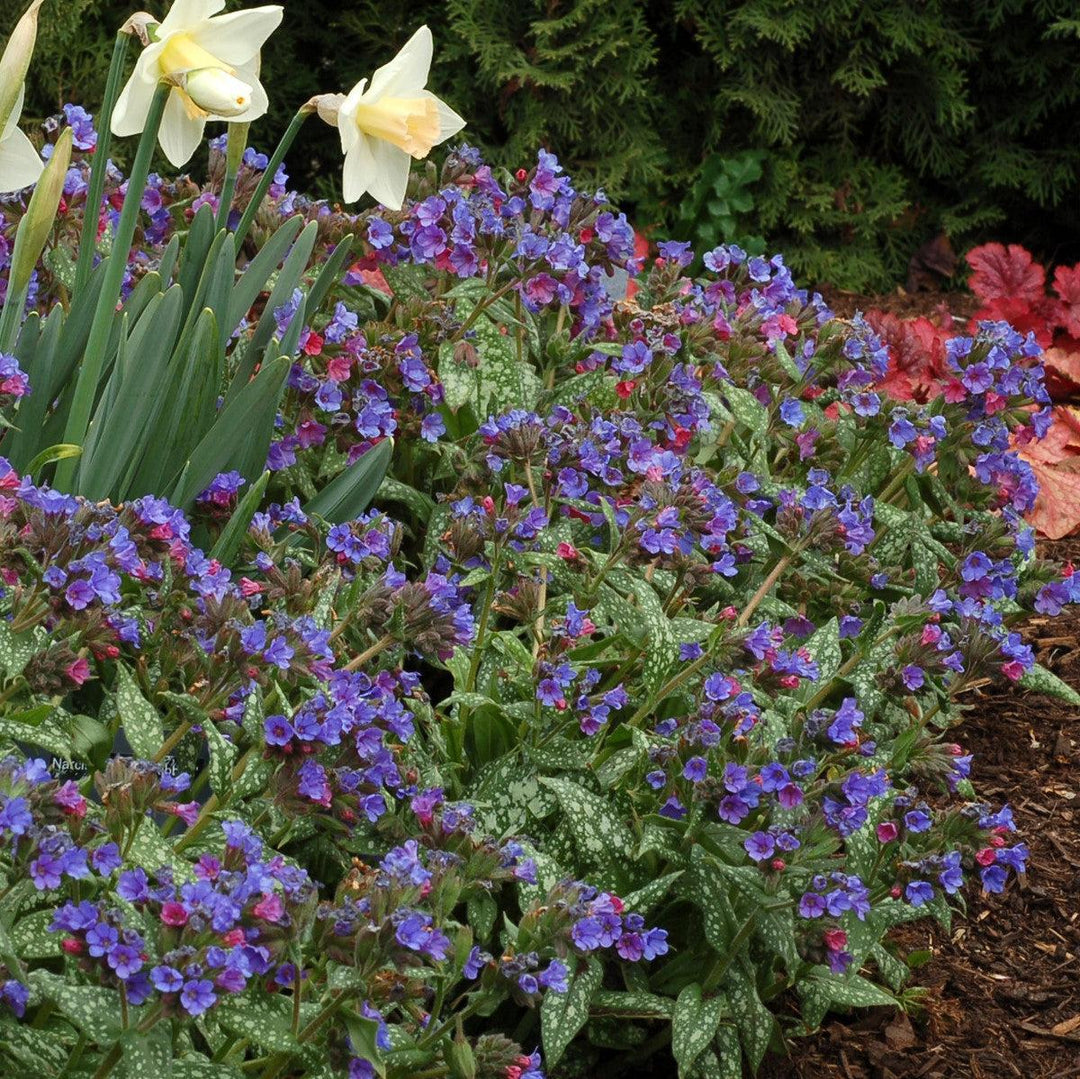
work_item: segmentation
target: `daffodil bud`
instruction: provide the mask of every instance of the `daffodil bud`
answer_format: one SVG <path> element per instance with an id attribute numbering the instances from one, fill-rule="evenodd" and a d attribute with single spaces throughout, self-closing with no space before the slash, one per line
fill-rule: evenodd
<path id="1" fill-rule="evenodd" d="M 68 127 L 63 130 L 54 147 L 53 152 L 31 196 L 26 213 L 17 231 L 11 266 L 10 287 L 18 293 L 27 286 L 47 239 L 53 228 L 71 158 L 72 144 L 72 129 Z"/>
<path id="2" fill-rule="evenodd" d="M 19 101 L 36 40 L 38 13 L 44 0 L 35 0 L 16 24 L 9 38 L 0 61 L 0 129 L 5 128 Z"/>
<path id="3" fill-rule="evenodd" d="M 252 87 L 220 68 L 203 68 L 187 72 L 185 84 L 186 93 L 197 106 L 210 114 L 223 117 L 238 116 L 247 110 L 251 103 Z"/>

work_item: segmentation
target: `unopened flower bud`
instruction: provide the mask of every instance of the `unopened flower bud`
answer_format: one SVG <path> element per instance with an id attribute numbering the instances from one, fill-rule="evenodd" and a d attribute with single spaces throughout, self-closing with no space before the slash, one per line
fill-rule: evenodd
<path id="1" fill-rule="evenodd" d="M 18 294 L 27 286 L 46 242 L 55 225 L 57 210 L 63 191 L 71 156 L 73 133 L 69 127 L 64 129 L 56 143 L 53 152 L 33 192 L 25 215 L 18 228 L 11 265 L 10 286 Z"/>
<path id="2" fill-rule="evenodd" d="M 185 81 L 185 92 L 198 107 L 213 115 L 225 117 L 238 116 L 250 108 L 253 87 L 220 68 L 201 68 L 187 73 Z"/>

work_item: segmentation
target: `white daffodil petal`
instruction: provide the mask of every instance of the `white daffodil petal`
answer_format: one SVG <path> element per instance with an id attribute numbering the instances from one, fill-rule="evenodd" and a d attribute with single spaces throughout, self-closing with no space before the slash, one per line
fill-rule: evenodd
<path id="1" fill-rule="evenodd" d="M 466 126 L 466 121 L 444 102 L 429 91 L 423 90 L 420 96 L 434 100 L 438 113 L 440 129 L 439 138 L 440 143 L 453 136 Z"/>
<path id="2" fill-rule="evenodd" d="M 113 134 L 123 137 L 140 133 L 144 127 L 157 84 L 157 60 L 163 47 L 159 43 L 148 47 L 140 56 L 133 72 L 120 94 L 112 116 L 111 127 Z"/>
<path id="3" fill-rule="evenodd" d="M 158 139 L 161 148 L 172 165 L 177 168 L 184 166 L 191 158 L 202 142 L 206 119 L 204 115 L 196 115 L 187 103 L 181 91 L 174 89 L 169 95 L 165 108 Z"/>
<path id="4" fill-rule="evenodd" d="M 400 210 L 404 199 L 409 177 L 412 159 L 408 153 L 392 144 L 380 139 L 365 140 L 370 143 L 371 152 L 375 165 L 375 173 L 373 181 L 368 184 L 367 189 L 376 200 L 389 210 Z"/>
<path id="5" fill-rule="evenodd" d="M 37 182 L 43 172 L 44 164 L 39 152 L 21 129 L 17 128 L 0 141 L 0 192 L 6 193 L 18 191 Z"/>
<path id="6" fill-rule="evenodd" d="M 265 6 L 257 8 L 241 10 L 210 19 L 191 29 L 189 35 L 194 42 L 227 64 L 234 66 L 244 65 L 255 59 L 266 40 L 282 22 L 283 8 L 279 6 Z"/>
<path id="7" fill-rule="evenodd" d="M 167 15 L 160 25 L 159 38 L 178 30 L 186 30 L 220 12 L 226 5 L 225 0 L 175 0 Z"/>
<path id="8" fill-rule="evenodd" d="M 8 118 L 2 133 L 0 133 L 0 142 L 8 138 L 17 127 L 23 108 L 25 96 L 25 83 L 22 83 L 11 114 Z"/>
<path id="9" fill-rule="evenodd" d="M 360 136 L 346 155 L 343 172 L 343 200 L 347 203 L 355 202 L 368 190 L 368 186 L 375 181 L 375 164 L 371 149 L 370 141 Z"/>
<path id="10" fill-rule="evenodd" d="M 364 94 L 367 82 L 366 78 L 360 80 L 340 102 L 338 108 L 338 127 L 343 153 L 347 154 L 361 136 L 356 123 L 356 110 Z"/>
<path id="11" fill-rule="evenodd" d="M 372 77 L 368 93 L 374 101 L 385 95 L 402 97 L 414 96 L 426 85 L 433 54 L 433 39 L 428 26 L 421 26 L 390 62 L 377 70 Z"/>

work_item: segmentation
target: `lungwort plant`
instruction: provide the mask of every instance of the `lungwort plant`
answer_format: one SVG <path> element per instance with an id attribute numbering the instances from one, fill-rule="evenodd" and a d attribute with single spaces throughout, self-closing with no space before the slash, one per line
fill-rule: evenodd
<path id="1" fill-rule="evenodd" d="M 705 276 L 690 277 L 691 245 L 672 241 L 643 276 L 628 223 L 599 196 L 576 191 L 552 155 L 500 174 L 463 146 L 414 176 L 402 168 L 456 131 L 460 119 L 425 89 L 431 37 L 423 31 L 368 84 L 308 102 L 270 158 L 245 146 L 246 125 L 261 109 L 257 56 L 275 9 L 219 16 L 219 5 L 181 1 L 162 23 L 131 20 L 145 47 L 122 97 L 127 32 L 119 37 L 104 115 L 141 139 L 127 180 L 107 164 L 109 133 L 75 105 L 46 126 L 48 160 L 32 198 L 6 203 L 0 403 L 6 422 L 0 467 L 0 1049 L 5 1069 L 44 1075 L 311 1076 L 541 1079 L 541 1061 L 567 1075 L 647 1067 L 663 1053 L 685 1077 L 736 1077 L 835 1010 L 915 1001 L 891 928 L 929 914 L 946 925 L 971 887 L 1000 893 L 1026 865 L 1009 809 L 980 801 L 961 742 L 965 694 L 992 678 L 1080 700 L 1036 661 L 1018 626 L 1030 609 L 1050 616 L 1080 598 L 1077 580 L 1039 558 L 1026 520 L 1038 485 L 1013 444 L 1043 440 L 1052 424 L 1036 339 L 992 320 L 942 344 L 950 394 L 888 402 L 888 350 L 864 319 L 839 320 L 783 266 L 728 245 L 701 252 Z M 282 159 L 301 122 L 315 113 L 340 127 L 350 194 L 372 191 L 385 207 L 349 214 L 288 191 Z M 207 184 L 149 173 L 156 141 L 177 164 L 214 119 L 233 123 L 212 145 Z"/>

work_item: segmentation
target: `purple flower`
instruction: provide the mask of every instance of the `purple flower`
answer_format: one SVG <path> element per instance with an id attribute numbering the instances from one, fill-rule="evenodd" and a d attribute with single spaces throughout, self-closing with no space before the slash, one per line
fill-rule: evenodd
<path id="1" fill-rule="evenodd" d="M 179 991 L 185 982 L 179 970 L 169 965 L 157 965 L 150 972 L 150 979 L 155 988 L 164 993 L 170 993 Z"/>
<path id="2" fill-rule="evenodd" d="M 187 1013 L 192 1016 L 198 1016 L 209 1010 L 217 1001 L 212 981 L 204 979 L 193 979 L 185 982 L 180 995 L 180 1003 Z"/>
<path id="3" fill-rule="evenodd" d="M 918 907 L 933 900 L 934 892 L 933 887 L 930 883 L 920 880 L 913 880 L 905 887 L 905 898 L 912 906 Z"/>
<path id="4" fill-rule="evenodd" d="M 922 688 L 925 683 L 925 676 L 923 670 L 919 667 L 915 665 L 909 665 L 904 667 L 901 673 L 901 679 L 908 690 L 914 692 Z"/>
<path id="5" fill-rule="evenodd" d="M 684 765 L 683 776 L 691 782 L 696 784 L 702 781 L 706 778 L 708 767 L 706 759 L 700 756 L 696 756 L 688 759 Z"/>
<path id="6" fill-rule="evenodd" d="M 295 734 L 295 730 L 285 717 L 281 715 L 271 715 L 264 720 L 264 734 L 267 745 L 276 746 L 284 746 L 289 744 Z"/>
<path id="7" fill-rule="evenodd" d="M 768 832 L 757 831 L 745 839 L 743 845 L 750 857 L 757 863 L 772 857 L 775 851 L 775 840 Z"/>

